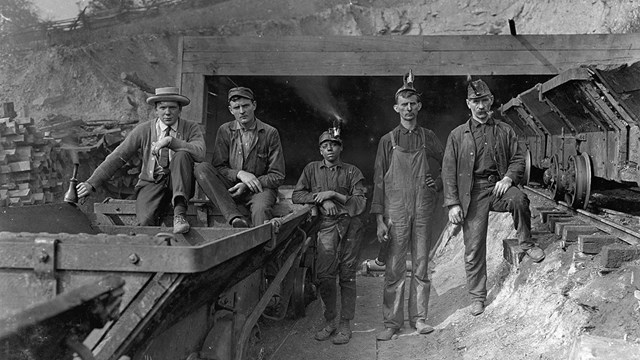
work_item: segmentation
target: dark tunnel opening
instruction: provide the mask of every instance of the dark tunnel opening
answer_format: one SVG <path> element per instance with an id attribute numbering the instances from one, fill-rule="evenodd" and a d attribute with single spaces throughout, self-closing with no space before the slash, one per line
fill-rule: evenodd
<path id="1" fill-rule="evenodd" d="M 236 86 L 250 87 L 255 93 L 257 104 L 256 116 L 279 130 L 286 160 L 286 185 L 294 185 L 304 166 L 311 161 L 320 159 L 317 141 L 319 135 L 333 124 L 334 118 L 342 119 L 342 136 L 344 141 L 343 160 L 360 167 L 368 185 L 372 184 L 375 156 L 379 138 L 399 125 L 399 118 L 393 109 L 395 91 L 402 86 L 402 76 L 394 76 L 212 76 L 207 78 L 208 97 L 207 102 L 207 148 L 212 150 L 217 128 L 223 123 L 234 119 L 227 109 L 226 95 L 229 88 Z M 451 130 L 468 119 L 469 111 L 466 105 L 466 76 L 416 76 L 415 86 L 422 94 L 423 107 L 419 115 L 419 124 L 434 131 L 444 145 Z M 495 97 L 494 110 L 522 92 L 551 78 L 551 76 L 486 76 L 480 77 L 490 86 Z"/>

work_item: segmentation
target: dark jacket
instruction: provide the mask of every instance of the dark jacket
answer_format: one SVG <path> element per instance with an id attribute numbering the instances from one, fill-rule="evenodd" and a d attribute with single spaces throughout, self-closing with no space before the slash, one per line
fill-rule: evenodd
<path id="1" fill-rule="evenodd" d="M 232 183 L 238 183 L 237 175 L 240 169 L 256 175 L 263 188 L 277 189 L 283 183 L 285 176 L 285 165 L 284 156 L 278 132 L 275 128 L 261 121 L 256 118 L 256 138 L 245 160 L 242 155 L 241 132 L 240 126 L 236 120 L 221 125 L 217 132 L 212 164 L 224 176 Z"/>
<path id="2" fill-rule="evenodd" d="M 473 171 L 476 158 L 476 148 L 470 125 L 471 119 L 454 129 L 450 134 L 447 141 L 443 162 L 442 175 L 444 190 L 444 206 L 461 205 L 464 216 L 466 216 L 470 201 L 470 195 L 473 184 Z M 518 141 L 515 133 L 509 125 L 499 120 L 494 118 L 495 124 L 493 155 L 497 166 L 500 179 L 507 176 L 513 180 L 513 184 L 517 185 L 522 179 L 524 171 L 524 151 Z"/>
<path id="3" fill-rule="evenodd" d="M 95 189 L 107 180 L 135 154 L 140 152 L 142 157 L 142 165 L 139 180 L 150 181 L 154 181 L 154 171 L 156 164 L 151 153 L 151 143 L 156 141 L 158 137 L 156 130 L 156 123 L 157 119 L 147 121 L 136 126 L 127 136 L 119 146 L 110 154 L 106 158 L 87 180 Z M 177 133 L 170 143 L 169 148 L 174 151 L 185 151 L 192 155 L 195 162 L 200 162 L 204 160 L 205 156 L 205 143 L 203 133 L 199 124 L 182 119 L 177 122 Z"/>

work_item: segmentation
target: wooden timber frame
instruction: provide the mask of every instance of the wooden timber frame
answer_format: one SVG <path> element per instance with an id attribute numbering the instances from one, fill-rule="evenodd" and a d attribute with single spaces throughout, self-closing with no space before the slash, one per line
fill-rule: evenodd
<path id="1" fill-rule="evenodd" d="M 179 44 L 177 85 L 183 94 L 191 99 L 192 104 L 183 110 L 183 117 L 205 123 L 207 85 L 205 77 L 211 76 L 398 76 L 412 69 L 415 76 L 465 76 L 469 74 L 476 76 L 499 75 L 556 75 L 565 70 L 587 64 L 631 63 L 640 60 L 640 34 L 591 34 L 587 35 L 460 35 L 424 36 L 301 36 L 275 37 L 242 36 L 232 37 L 186 36 L 181 38 Z"/>

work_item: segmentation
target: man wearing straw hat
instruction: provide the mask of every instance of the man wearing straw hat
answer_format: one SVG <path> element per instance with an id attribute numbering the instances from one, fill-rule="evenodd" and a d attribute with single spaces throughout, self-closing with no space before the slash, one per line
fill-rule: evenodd
<path id="1" fill-rule="evenodd" d="M 171 202 L 173 206 L 173 233 L 186 233 L 191 229 L 186 217 L 188 201 L 193 196 L 195 180 L 193 172 L 194 162 L 202 162 L 205 157 L 205 144 L 203 134 L 199 124 L 180 118 L 182 107 L 191 103 L 188 98 L 180 94 L 177 87 L 164 87 L 155 90 L 155 94 L 147 99 L 147 103 L 155 107 L 156 119 L 138 124 L 123 141 L 100 165 L 86 181 L 77 185 L 78 197 L 86 197 L 108 179 L 136 153 L 142 153 L 142 164 L 138 182 L 135 188 L 136 196 L 136 211 L 137 223 L 142 226 L 157 225 L 162 209 Z"/>

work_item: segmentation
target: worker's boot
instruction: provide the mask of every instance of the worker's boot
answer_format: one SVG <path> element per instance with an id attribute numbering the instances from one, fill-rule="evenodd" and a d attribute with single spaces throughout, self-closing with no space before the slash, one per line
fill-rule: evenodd
<path id="1" fill-rule="evenodd" d="M 336 334 L 332 340 L 332 343 L 337 345 L 346 344 L 349 342 L 352 335 L 352 332 L 350 328 L 350 321 L 346 319 L 341 319 Z"/>
<path id="2" fill-rule="evenodd" d="M 326 322 L 323 328 L 316 332 L 314 338 L 319 341 L 325 341 L 327 340 L 335 333 L 336 329 L 335 321 L 333 319 L 329 321 L 326 321 Z"/>

